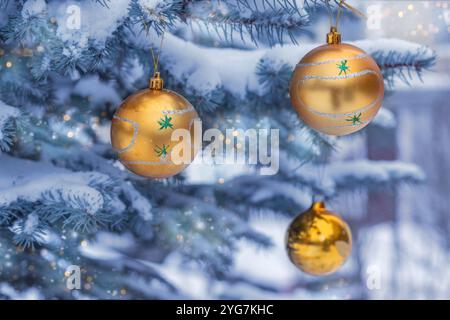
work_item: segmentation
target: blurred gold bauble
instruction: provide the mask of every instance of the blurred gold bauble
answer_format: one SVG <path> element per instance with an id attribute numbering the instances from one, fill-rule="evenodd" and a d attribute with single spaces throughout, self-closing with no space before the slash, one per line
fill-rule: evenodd
<path id="1" fill-rule="evenodd" d="M 129 170 L 138 175 L 153 178 L 166 178 L 176 175 L 189 165 L 184 163 L 176 164 L 171 160 L 172 147 L 179 142 L 171 141 L 171 134 L 176 129 L 185 129 L 191 132 L 191 146 L 194 146 L 193 122 L 198 118 L 198 114 L 190 103 L 182 96 L 172 91 L 163 89 L 163 81 L 157 73 L 150 83 L 149 88 L 133 94 L 127 98 L 117 110 L 113 118 L 111 128 L 111 141 L 113 148 L 117 150 L 119 159 Z M 191 160 L 195 159 L 195 149 L 191 148 Z"/>
<path id="2" fill-rule="evenodd" d="M 290 83 L 290 91 L 291 101 L 300 117 L 307 125 L 320 132 L 337 136 L 350 134 L 364 128 L 374 117 L 380 108 L 384 95 L 384 88 L 383 77 L 378 66 L 371 56 L 360 49 L 350 44 L 340 43 L 340 35 L 333 26 L 327 37 L 328 44 L 318 47 L 306 54 L 297 65 Z"/>
<path id="3" fill-rule="evenodd" d="M 308 274 L 317 275 L 324 275 L 329 274 L 337 270 L 346 260 L 350 254 L 352 245 L 352 238 L 350 229 L 346 222 L 337 215 L 331 212 L 327 211 L 323 202 L 314 202 L 310 209 L 296 217 L 290 225 L 286 235 L 286 246 L 288 254 L 293 264 Z"/>

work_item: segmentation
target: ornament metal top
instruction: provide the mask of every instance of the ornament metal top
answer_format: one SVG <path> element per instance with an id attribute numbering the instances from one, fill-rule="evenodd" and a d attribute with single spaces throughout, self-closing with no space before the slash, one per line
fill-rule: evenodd
<path id="1" fill-rule="evenodd" d="M 149 82 L 149 88 L 142 90 L 131 95 L 123 102 L 114 115 L 111 126 L 111 142 L 122 164 L 135 174 L 151 178 L 165 178 L 173 176 L 184 170 L 195 157 L 199 148 L 195 148 L 193 126 L 195 120 L 199 119 L 196 110 L 184 97 L 170 90 L 164 89 L 164 82 L 158 71 Z M 188 147 L 179 148 L 176 154 L 179 158 L 190 159 L 190 161 L 181 163 L 173 161 L 172 154 L 178 144 L 170 139 L 175 129 L 184 129 L 190 131 L 190 141 L 181 141 L 185 144 L 189 142 Z"/>
<path id="2" fill-rule="evenodd" d="M 290 85 L 290 91 L 291 101 L 299 116 L 308 126 L 322 133 L 339 136 L 349 134 L 362 129 L 372 120 L 380 108 L 384 95 L 384 86 L 383 77 L 378 66 L 371 56 L 359 48 L 355 46 L 341 42 L 341 36 L 336 27 L 332 27 L 326 37 L 326 44 L 316 48 L 307 53 L 296 66 Z"/>

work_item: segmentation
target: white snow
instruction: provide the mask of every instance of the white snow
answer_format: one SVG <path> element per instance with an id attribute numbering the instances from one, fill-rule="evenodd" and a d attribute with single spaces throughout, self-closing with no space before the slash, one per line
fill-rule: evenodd
<path id="1" fill-rule="evenodd" d="M 22 16 L 26 18 L 29 15 L 36 15 L 42 13 L 46 10 L 46 4 L 45 0 L 29 0 L 24 3 L 22 11 Z"/>
<path id="2" fill-rule="evenodd" d="M 0 168 L 0 205 L 7 205 L 19 199 L 31 201 L 35 201 L 49 195 L 66 200 L 66 204 L 76 207 L 80 205 L 78 201 L 69 201 L 75 199 L 82 199 L 87 205 L 83 209 L 92 214 L 103 208 L 104 200 L 102 194 L 94 188 L 89 186 L 89 183 L 95 180 L 104 178 L 104 175 L 97 173 L 87 173 L 79 172 L 73 173 L 63 169 L 57 168 L 49 164 L 18 159 L 5 155 L 1 155 L 0 158 L 2 165 Z"/>
<path id="3" fill-rule="evenodd" d="M 117 91 L 114 90 L 114 86 L 110 83 L 104 82 L 99 79 L 98 75 L 93 75 L 84 77 L 78 81 L 73 90 L 73 93 L 85 97 L 89 98 L 89 101 L 94 105 L 102 105 L 108 102 L 114 105 L 118 105 L 121 101 L 121 97 L 118 95 Z"/>
<path id="4" fill-rule="evenodd" d="M 197 45 L 168 34 L 165 37 L 165 46 L 161 55 L 161 62 L 178 81 L 186 83 L 187 89 L 195 90 L 204 95 L 211 93 L 213 89 L 223 88 L 238 98 L 245 98 L 248 91 L 261 95 L 265 94 L 265 90 L 258 80 L 256 73 L 257 66 L 261 59 L 268 59 L 275 64 L 286 63 L 293 68 L 307 52 L 321 44 L 284 45 L 266 49 L 247 50 L 220 48 L 208 48 Z M 405 54 L 408 50 L 417 51 L 421 50 L 427 55 L 432 56 L 434 51 L 421 45 L 405 41 L 397 41 L 393 39 L 381 39 L 373 41 L 356 41 L 352 43 L 366 51 L 370 54 L 382 49 Z M 158 39 L 153 33 L 147 37 L 142 34 L 135 38 L 136 45 L 146 47 L 153 43 L 158 46 Z"/>
<path id="5" fill-rule="evenodd" d="M 398 181 L 403 179 L 417 181 L 423 181 L 425 178 L 425 174 L 417 165 L 400 161 L 376 161 L 361 159 L 363 160 L 358 160 L 342 162 L 336 162 L 332 163 L 327 166 L 327 173 L 336 183 L 345 184 L 349 182 L 356 181 L 362 183 L 366 181 L 374 182 L 379 184 Z"/>
<path id="6" fill-rule="evenodd" d="M 97 235 L 96 240 L 88 242 L 85 246 L 80 246 L 80 251 L 83 255 L 92 259 L 99 260 L 109 260 L 113 261 L 116 260 L 120 261 L 124 256 L 120 251 L 125 251 L 133 246 L 134 242 L 133 237 L 129 234 L 120 235 L 104 232 L 102 232 Z"/>
<path id="7" fill-rule="evenodd" d="M 131 205 L 145 222 L 153 219 L 152 206 L 148 199 L 141 195 L 133 186 L 130 182 L 126 182 L 128 183 L 123 187 L 123 191 L 131 203 Z"/>
<path id="8" fill-rule="evenodd" d="M 43 299 L 43 297 L 39 289 L 37 288 L 31 287 L 26 289 L 22 291 L 16 291 L 10 284 L 6 283 L 0 283 L 0 292 L 1 294 L 6 296 L 13 300 L 39 300 Z"/>
<path id="9" fill-rule="evenodd" d="M 113 32 L 128 13 L 128 7 L 131 0 L 116 0 L 108 2 L 108 7 L 104 6 L 94 1 L 72 2 L 62 2 L 56 1 L 49 4 L 49 15 L 56 17 L 58 24 L 57 32 L 61 39 L 73 42 L 77 38 L 76 43 L 82 46 L 86 46 L 89 40 L 93 40 L 102 45 Z"/>
<path id="10" fill-rule="evenodd" d="M 395 116 L 392 111 L 386 108 L 381 108 L 371 123 L 376 124 L 376 125 L 387 129 L 394 128 L 396 127 L 397 123 Z"/>

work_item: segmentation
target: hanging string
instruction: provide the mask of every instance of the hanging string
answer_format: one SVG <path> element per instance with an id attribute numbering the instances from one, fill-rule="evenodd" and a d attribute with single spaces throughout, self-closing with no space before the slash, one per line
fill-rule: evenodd
<path id="1" fill-rule="evenodd" d="M 366 15 L 354 7 L 350 5 L 345 1 L 347 0 L 341 0 L 341 4 L 348 9 L 353 13 L 356 15 L 360 16 L 362 18 L 367 19 Z"/>
<path id="2" fill-rule="evenodd" d="M 316 187 L 317 190 L 313 191 L 313 193 L 312 198 L 313 202 L 322 201 L 326 201 L 328 197 L 325 190 L 325 192 L 320 191 L 320 189 L 324 189 L 324 191 L 326 187 L 326 183 L 324 183 L 326 176 L 326 166 L 324 160 L 325 159 L 320 159 L 316 165 L 317 179 L 318 177 L 317 181 L 318 185 Z"/>
<path id="3" fill-rule="evenodd" d="M 327 0 L 326 2 L 326 6 L 328 11 L 329 19 L 329 23 L 331 27 L 333 23 L 332 19 L 333 21 L 333 16 L 332 9 L 330 3 L 331 0 Z"/>
<path id="4" fill-rule="evenodd" d="M 354 7 L 350 5 L 345 1 L 347 0 L 339 0 L 336 20 L 335 27 L 338 28 L 342 13 L 343 6 L 349 10 L 354 14 L 359 16 L 362 18 L 367 19 L 367 18 L 364 13 L 363 13 Z M 332 22 L 330 22 L 331 27 L 332 26 Z M 329 4 L 327 1 L 327 5 L 329 6 Z"/>
<path id="5" fill-rule="evenodd" d="M 159 67 L 159 62 L 163 45 L 164 37 L 165 33 L 163 31 L 161 38 L 158 54 L 156 56 L 153 47 L 151 47 L 151 52 L 153 61 L 154 69 L 154 74 L 155 76 L 158 71 Z"/>
<path id="6" fill-rule="evenodd" d="M 345 0 L 340 0 L 338 7 L 336 21 L 335 27 L 338 28 L 340 19 L 342 12 L 342 5 L 344 1 Z"/>

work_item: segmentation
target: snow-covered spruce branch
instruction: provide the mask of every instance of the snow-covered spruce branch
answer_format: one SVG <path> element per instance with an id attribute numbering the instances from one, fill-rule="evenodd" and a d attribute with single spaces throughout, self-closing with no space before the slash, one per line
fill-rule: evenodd
<path id="1" fill-rule="evenodd" d="M 370 190 L 394 186 L 398 184 L 421 183 L 425 180 L 425 174 L 419 167 L 413 164 L 400 161 L 383 161 L 359 160 L 333 163 L 319 167 L 308 164 L 303 166 L 295 166 L 295 161 L 282 157 L 279 174 L 274 176 L 243 175 L 230 180 L 222 185 L 206 186 L 195 186 L 199 190 L 215 188 L 216 201 L 226 208 L 238 212 L 244 216 L 249 215 L 251 209 L 264 212 L 274 212 L 286 215 L 294 215 L 308 207 L 313 196 L 322 196 L 330 198 L 345 190 L 364 189 Z M 222 203 L 220 199 L 227 199 Z"/>
<path id="2" fill-rule="evenodd" d="M 4 102 L 0 101 L 0 151 L 9 151 L 10 147 L 12 146 L 14 137 L 16 132 L 16 121 L 20 114 L 18 109 L 5 104 Z"/>
<path id="3" fill-rule="evenodd" d="M 236 98 L 244 98 L 250 92 L 263 97 L 275 88 L 287 89 L 290 76 L 289 70 L 293 69 L 303 55 L 315 47 L 315 45 L 305 45 L 300 47 L 292 45 L 277 46 L 273 48 L 248 51 L 233 49 L 220 49 L 200 47 L 169 35 L 166 41 L 166 49 L 162 54 L 161 60 L 163 66 L 177 81 L 187 84 L 187 89 L 195 92 L 199 95 L 207 96 L 220 87 Z M 411 71 L 410 76 L 417 74 L 432 66 L 436 58 L 436 54 L 430 49 L 422 45 L 412 43 L 408 41 L 379 39 L 372 41 L 356 41 L 355 44 L 374 56 L 381 68 L 385 67 L 389 69 L 389 74 L 396 76 L 408 69 Z M 404 63 L 395 65 L 389 63 L 390 59 L 385 56 L 396 57 Z"/>
<path id="4" fill-rule="evenodd" d="M 421 77 L 424 71 L 428 70 L 436 64 L 437 55 L 432 49 L 426 46 L 416 44 L 405 40 L 395 39 L 380 39 L 376 40 L 368 40 L 358 41 L 359 46 L 372 55 L 379 66 L 384 76 L 385 82 L 389 88 L 393 88 L 397 79 L 409 84 L 409 81 L 416 76 Z"/>
<path id="5" fill-rule="evenodd" d="M 181 0 L 169 1 L 159 1 L 137 0 L 131 0 L 129 7 L 129 15 L 133 24 L 139 24 L 142 30 L 148 32 L 153 30 L 160 34 L 173 27 L 175 23 L 181 21 L 183 16 L 185 16 L 186 6 L 186 1 Z"/>
<path id="6" fill-rule="evenodd" d="M 206 98 L 215 95 L 221 90 L 240 99 L 250 92 L 261 98 L 274 88 L 288 88 L 289 73 L 301 57 L 314 46 L 308 45 L 299 47 L 288 45 L 265 50 L 264 49 L 248 51 L 229 49 L 203 48 L 167 34 L 165 47 L 161 60 L 162 66 L 180 83 L 188 83 L 187 90 L 191 89 L 195 95 Z M 79 31 L 80 35 L 79 39 L 69 45 L 62 40 L 69 35 L 63 27 L 58 27 L 57 33 L 47 40 L 37 35 L 35 41 L 47 43 L 48 50 L 43 54 L 36 56 L 33 62 L 35 74 L 41 78 L 43 69 L 54 70 L 64 74 L 77 70 L 101 71 L 108 65 L 116 65 L 116 61 L 109 59 L 123 59 L 126 53 L 120 49 L 143 48 L 147 49 L 146 60 L 149 56 L 148 49 L 150 43 L 157 48 L 159 39 L 153 36 L 136 35 L 134 42 L 131 36 L 118 26 L 124 23 L 124 13 L 117 13 L 122 7 L 117 3 L 109 10 L 113 13 L 111 20 L 104 26 L 117 31 L 113 33 L 88 29 Z M 388 84 L 396 75 L 405 80 L 405 74 L 419 73 L 434 64 L 435 54 L 428 48 L 407 42 L 396 40 L 376 40 L 374 41 L 360 41 L 355 43 L 374 56 L 385 73 Z M 130 6 L 130 18 L 138 22 L 144 18 L 136 18 L 139 12 L 143 12 L 141 3 L 136 0 Z M 21 39 L 20 28 L 11 27 L 16 31 L 3 31 L 7 40 Z M 157 2 L 156 7 L 161 11 L 169 5 L 177 5 L 172 2 L 164 4 Z M 131 38 L 126 42 L 113 40 L 124 36 Z M 148 18 L 147 25 L 152 21 L 156 26 L 158 19 Z M 94 20 L 87 10 L 87 21 Z M 30 93 L 33 90 L 40 87 L 29 86 Z M 88 39 L 96 39 L 94 44 Z M 45 26 L 44 30 L 48 30 L 50 25 Z M 17 19 L 24 19 L 20 14 Z M 168 17 L 165 21 L 173 21 Z M 39 12 L 33 14 L 39 16 Z"/>
<path id="7" fill-rule="evenodd" d="M 400 161 L 385 161 L 363 160 L 357 160 L 346 162 L 329 164 L 326 168 L 326 173 L 335 184 L 337 190 L 347 190 L 357 188 L 377 188 L 391 186 L 400 183 L 422 183 L 426 178 L 425 174 L 421 168 L 414 164 Z"/>
<path id="8" fill-rule="evenodd" d="M 214 31 L 219 38 L 231 43 L 236 33 L 240 37 L 243 42 L 249 37 L 252 42 L 256 43 L 263 39 L 268 40 L 270 45 L 284 42 L 284 37 L 286 34 L 293 43 L 297 42 L 294 36 L 294 32 L 301 30 L 308 24 L 309 20 L 306 12 L 298 2 L 294 0 L 284 0 L 280 1 L 268 0 L 249 1 L 245 0 L 228 1 L 217 0 L 213 1 L 191 1 L 187 7 L 185 20 L 190 23 L 197 23 L 203 25 L 208 32 Z"/>
<path id="9" fill-rule="evenodd" d="M 27 246 L 42 242 L 46 234 L 56 225 L 83 233 L 87 233 L 98 229 L 119 228 L 132 216 L 139 220 L 141 225 L 152 219 L 151 206 L 147 199 L 141 197 L 135 189 L 125 183 L 122 189 L 114 180 L 107 176 L 96 172 L 73 173 L 53 166 L 24 160 L 20 160 L 1 154 L 2 166 L 0 170 L 0 221 L 4 227 L 9 227 L 17 244 Z M 138 215 L 131 214 L 139 211 Z"/>
<path id="10" fill-rule="evenodd" d="M 177 239 L 176 235 L 182 235 L 181 244 L 185 243 L 187 247 L 181 246 L 182 254 L 199 261 L 207 257 L 216 270 L 225 271 L 231 262 L 227 256 L 235 247 L 237 239 L 244 238 L 266 247 L 271 244 L 270 240 L 265 236 L 254 230 L 246 223 L 246 217 L 241 215 L 234 211 L 225 209 L 221 202 L 213 199 L 220 199 L 220 196 L 213 193 L 214 189 L 191 186 L 183 186 L 184 195 L 173 188 L 169 190 L 158 188 L 158 192 L 152 192 L 155 201 L 160 207 L 161 228 L 165 236 L 164 241 L 173 245 L 173 241 Z M 156 190 L 156 186 L 150 185 L 148 187 Z M 204 201 L 203 198 L 208 198 L 213 201 Z"/>

